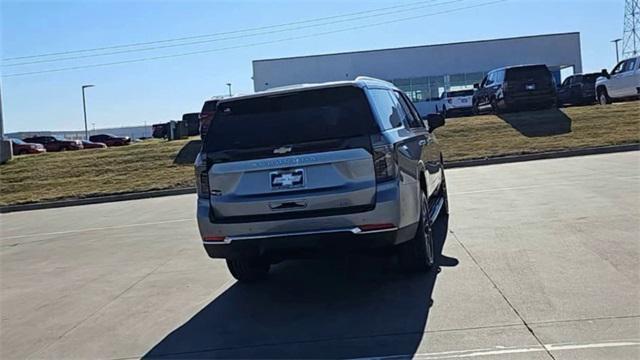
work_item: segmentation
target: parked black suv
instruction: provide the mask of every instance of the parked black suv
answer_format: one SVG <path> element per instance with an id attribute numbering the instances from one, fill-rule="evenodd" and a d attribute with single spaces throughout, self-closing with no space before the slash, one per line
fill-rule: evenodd
<path id="1" fill-rule="evenodd" d="M 596 79 L 601 76 L 601 73 L 591 73 L 589 74 L 576 74 L 566 78 L 558 90 L 558 103 L 561 105 L 587 105 L 595 103 L 596 99 L 595 88 Z"/>
<path id="2" fill-rule="evenodd" d="M 490 71 L 480 83 L 474 86 L 478 89 L 473 97 L 473 109 L 475 113 L 479 113 L 488 111 L 496 113 L 507 111 L 524 110 L 535 108 L 550 108 L 556 106 L 557 96 L 555 82 L 551 73 L 545 64 L 539 65 L 523 65 L 501 68 Z"/>

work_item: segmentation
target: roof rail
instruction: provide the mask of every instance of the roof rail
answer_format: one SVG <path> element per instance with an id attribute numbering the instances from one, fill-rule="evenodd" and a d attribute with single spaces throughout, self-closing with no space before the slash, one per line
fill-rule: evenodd
<path id="1" fill-rule="evenodd" d="M 355 81 L 361 81 L 375 83 L 384 84 L 385 86 L 394 87 L 396 86 L 390 82 L 376 78 L 372 77 L 364 76 L 359 76 L 355 78 Z"/>

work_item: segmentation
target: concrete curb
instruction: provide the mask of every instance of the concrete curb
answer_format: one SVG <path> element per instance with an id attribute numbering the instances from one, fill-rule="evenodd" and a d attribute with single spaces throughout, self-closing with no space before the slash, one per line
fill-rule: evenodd
<path id="1" fill-rule="evenodd" d="M 21 211 L 55 208 L 82 205 L 95 204 L 120 201 L 134 200 L 158 197 L 181 195 L 196 193 L 196 188 L 179 188 L 177 189 L 157 190 L 151 191 L 128 193 L 91 197 L 78 199 L 73 199 L 54 201 L 41 202 L 37 203 L 23 204 L 4 206 L 0 207 L 0 213 L 7 213 Z"/>
<path id="2" fill-rule="evenodd" d="M 510 163 L 536 160 L 562 158 L 568 157 L 589 155 L 604 154 L 618 152 L 636 151 L 640 150 L 640 144 L 631 144 L 597 147 L 583 148 L 567 150 L 546 152 L 527 154 L 514 155 L 498 157 L 465 160 L 449 162 L 445 162 L 445 168 L 453 168 L 479 166 L 486 165 Z"/>
<path id="3" fill-rule="evenodd" d="M 445 168 L 455 168 L 499 164 L 527 161 L 599 154 L 604 154 L 618 152 L 635 151 L 640 150 L 640 144 L 628 144 L 626 145 L 621 145 L 585 148 L 561 151 L 556 151 L 489 158 L 465 160 L 450 162 L 445 162 Z M 4 206 L 0 207 L 0 213 L 5 213 L 43 209 L 112 202 L 142 199 L 158 197 L 191 194 L 196 192 L 195 188 L 179 188 L 177 189 L 160 190 L 141 192 L 109 195 L 85 198 L 35 203 Z"/>

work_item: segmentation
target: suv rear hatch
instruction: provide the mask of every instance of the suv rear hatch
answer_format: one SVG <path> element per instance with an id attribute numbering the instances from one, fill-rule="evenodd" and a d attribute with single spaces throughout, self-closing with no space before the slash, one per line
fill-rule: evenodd
<path id="1" fill-rule="evenodd" d="M 523 66 L 510 68 L 506 69 L 505 82 L 505 87 L 510 97 L 529 97 L 538 95 L 541 96 L 555 96 L 555 85 L 551 74 L 546 65 L 533 65 L 529 66 Z"/>
<path id="2" fill-rule="evenodd" d="M 602 75 L 599 73 L 594 73 L 590 74 L 580 75 L 575 76 L 580 78 L 575 80 L 575 81 L 581 84 L 582 92 L 583 97 L 591 98 L 595 99 L 595 85 L 597 78 Z"/>
<path id="3" fill-rule="evenodd" d="M 448 108 L 464 108 L 472 106 L 472 101 L 474 90 L 473 89 L 469 90 L 464 90 L 452 91 L 445 93 L 444 100 L 447 103 L 444 105 Z"/>
<path id="4" fill-rule="evenodd" d="M 330 88 L 311 89 L 224 101 L 220 103 L 204 143 L 203 149 L 208 167 L 208 180 L 212 221 L 217 222 L 255 222 L 300 217 L 333 215 L 370 210 L 375 204 L 376 183 L 370 135 L 378 131 L 363 90 L 354 86 L 342 86 Z"/>

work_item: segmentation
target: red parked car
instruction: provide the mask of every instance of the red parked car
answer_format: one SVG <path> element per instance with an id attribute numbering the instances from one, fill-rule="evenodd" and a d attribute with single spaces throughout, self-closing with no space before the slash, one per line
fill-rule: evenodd
<path id="1" fill-rule="evenodd" d="M 44 146 L 40 144 L 36 143 L 28 143 L 23 141 L 19 139 L 10 139 L 12 145 L 13 153 L 14 155 L 33 154 L 37 154 L 47 152 Z"/>
<path id="2" fill-rule="evenodd" d="M 23 139 L 24 142 L 31 143 L 35 143 L 42 144 L 46 150 L 50 152 L 70 150 L 79 150 L 83 148 L 81 140 L 68 140 L 60 138 L 53 136 L 34 136 L 27 138 Z"/>
<path id="3" fill-rule="evenodd" d="M 103 143 L 99 142 L 95 142 L 86 140 L 82 140 L 82 142 L 84 149 L 103 148 L 107 148 L 107 145 Z"/>
<path id="4" fill-rule="evenodd" d="M 93 142 L 97 142 L 102 143 L 110 147 L 114 146 L 118 146 L 129 145 L 131 141 L 130 137 L 124 136 L 117 136 L 109 134 L 101 134 L 97 135 L 89 136 L 89 140 Z"/>

